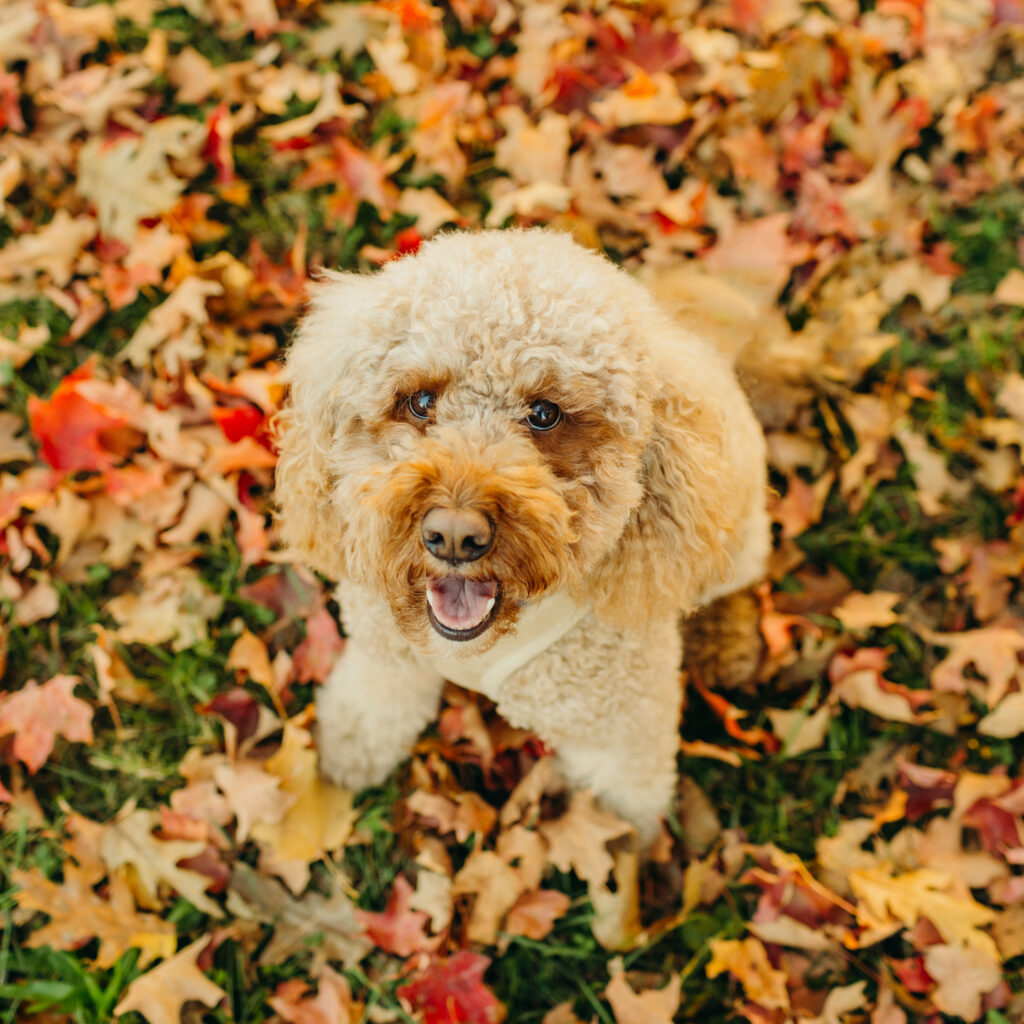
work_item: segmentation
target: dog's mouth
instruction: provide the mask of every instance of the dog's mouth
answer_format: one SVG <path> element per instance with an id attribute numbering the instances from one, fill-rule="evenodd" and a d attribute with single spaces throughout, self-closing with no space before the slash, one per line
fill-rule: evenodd
<path id="1" fill-rule="evenodd" d="M 439 635 L 449 640 L 466 641 L 481 635 L 492 623 L 501 603 L 501 588 L 496 580 L 470 580 L 453 575 L 440 578 L 430 579 L 427 583 L 426 594 L 428 617 L 432 626 Z"/>

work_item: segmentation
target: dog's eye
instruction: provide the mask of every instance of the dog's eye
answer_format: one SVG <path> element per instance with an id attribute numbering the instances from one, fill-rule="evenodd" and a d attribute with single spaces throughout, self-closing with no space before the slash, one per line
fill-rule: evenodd
<path id="1" fill-rule="evenodd" d="M 526 419 L 527 424 L 536 431 L 549 431 L 560 423 L 563 416 L 562 411 L 555 403 L 545 400 L 535 400 L 530 407 L 530 412 Z"/>
<path id="2" fill-rule="evenodd" d="M 410 413 L 416 420 L 429 420 L 432 416 L 436 401 L 436 394 L 425 389 L 416 392 L 408 399 L 407 406 Z"/>

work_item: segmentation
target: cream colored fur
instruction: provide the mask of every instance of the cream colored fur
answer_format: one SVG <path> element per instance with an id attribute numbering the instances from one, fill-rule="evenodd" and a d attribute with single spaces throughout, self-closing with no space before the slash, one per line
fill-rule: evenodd
<path id="1" fill-rule="evenodd" d="M 514 632 L 520 604 L 563 589 L 590 610 L 565 636 L 506 679 L 492 696 L 509 722 L 536 731 L 555 751 L 570 782 L 593 789 L 607 807 L 636 824 L 643 842 L 653 838 L 674 791 L 680 708 L 681 615 L 761 577 L 769 546 L 763 437 L 727 360 L 713 345 L 668 317 L 632 277 L 561 234 L 532 231 L 444 235 L 372 276 L 328 274 L 316 290 L 289 357 L 290 404 L 284 413 L 278 495 L 282 534 L 312 565 L 336 580 L 348 644 L 317 701 L 322 772 L 344 785 L 358 787 L 385 779 L 436 713 L 443 681 L 430 658 L 471 658 Z M 428 484 L 455 504 L 493 501 L 499 521 L 495 553 L 506 598 L 497 624 L 472 642 L 447 641 L 429 627 L 421 598 L 425 576 L 439 570 L 417 546 L 419 506 L 395 505 L 396 495 L 418 495 Z M 530 400 L 555 399 L 576 422 L 579 474 L 559 473 L 523 421 Z M 437 423 L 421 431 L 395 413 L 402 396 L 428 384 L 438 389 Z"/>

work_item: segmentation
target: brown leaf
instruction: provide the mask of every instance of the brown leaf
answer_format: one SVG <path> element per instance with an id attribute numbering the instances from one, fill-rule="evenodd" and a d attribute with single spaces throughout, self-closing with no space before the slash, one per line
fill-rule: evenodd
<path id="1" fill-rule="evenodd" d="M 625 973 L 621 971 L 613 975 L 603 994 L 611 1006 L 616 1024 L 671 1024 L 679 1006 L 681 989 L 681 977 L 677 974 L 672 976 L 664 988 L 635 992 L 626 979 Z"/>
<path id="2" fill-rule="evenodd" d="M 258 873 L 247 865 L 239 864 L 232 871 L 228 893 L 228 909 L 237 917 L 273 925 L 273 937 L 261 954 L 260 962 L 266 964 L 283 963 L 289 956 L 309 948 L 312 937 L 320 934 L 323 940 L 314 949 L 314 971 L 328 959 L 341 961 L 346 968 L 357 965 L 373 948 L 356 916 L 356 907 L 345 891 L 346 881 L 343 876 L 335 875 L 328 895 L 310 891 L 297 900 L 279 883 Z"/>
<path id="3" fill-rule="evenodd" d="M 51 922 L 32 933 L 27 942 L 28 947 L 50 946 L 64 950 L 76 950 L 95 938 L 100 940 L 95 962 L 98 968 L 111 968 L 129 948 L 140 949 L 140 966 L 144 967 L 155 959 L 171 957 L 176 945 L 176 928 L 155 915 L 137 912 L 129 886 L 120 872 L 111 873 L 107 899 L 103 898 L 92 889 L 96 873 L 67 861 L 63 867 L 64 880 L 60 883 L 50 881 L 37 869 L 12 871 L 11 879 L 19 888 L 14 897 L 20 907 L 42 912 L 50 916 Z"/>
<path id="4" fill-rule="evenodd" d="M 133 981 L 127 988 L 123 997 L 113 1011 L 116 1016 L 135 1010 L 152 1024 L 180 1024 L 185 1003 L 196 1001 L 211 1008 L 228 994 L 203 974 L 196 962 L 209 942 L 209 937 L 204 937 L 189 945 L 169 959 Z"/>
<path id="5" fill-rule="evenodd" d="M 504 930 L 512 935 L 522 935 L 534 940 L 540 940 L 546 937 L 553 929 L 555 921 L 566 913 L 570 905 L 570 900 L 567 895 L 555 890 L 542 889 L 522 894 L 508 913 L 504 925 Z"/>
<path id="6" fill-rule="evenodd" d="M 549 844 L 548 859 L 558 869 L 565 872 L 573 869 L 581 879 L 595 886 L 602 886 L 613 866 L 613 859 L 607 848 L 608 842 L 629 834 L 631 826 L 621 820 L 597 808 L 592 793 L 577 790 L 572 796 L 568 810 L 559 820 L 541 823 L 540 830 Z"/>

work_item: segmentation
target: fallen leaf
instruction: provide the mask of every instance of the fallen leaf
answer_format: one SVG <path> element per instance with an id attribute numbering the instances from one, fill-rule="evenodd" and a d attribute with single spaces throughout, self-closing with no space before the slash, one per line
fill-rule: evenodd
<path id="1" fill-rule="evenodd" d="M 280 964 L 296 953 L 314 948 L 314 972 L 328 960 L 338 960 L 347 968 L 356 966 L 373 948 L 357 918 L 357 909 L 345 891 L 346 881 L 342 875 L 334 876 L 330 890 L 326 895 L 311 891 L 296 899 L 279 883 L 258 873 L 248 865 L 237 864 L 231 874 L 228 890 L 227 906 L 230 913 L 243 919 L 258 921 L 273 926 L 273 936 L 260 954 L 260 963 Z M 311 941 L 317 936 L 321 936 L 318 945 Z"/>
<path id="2" fill-rule="evenodd" d="M 940 944 L 928 947 L 924 954 L 925 964 L 928 974 L 937 979 L 938 985 L 928 996 L 940 1012 L 969 1022 L 977 1020 L 982 1016 L 982 999 L 1002 982 L 1001 962 L 998 958 L 972 946 Z"/>
<path id="3" fill-rule="evenodd" d="M 790 1004 L 786 983 L 787 977 L 786 972 L 772 967 L 763 944 L 757 938 L 748 938 L 741 940 L 711 940 L 709 947 L 712 956 L 705 969 L 708 978 L 712 979 L 727 971 L 740 982 L 747 998 L 752 1002 L 768 1010 L 777 1009 L 789 1012 Z"/>
<path id="4" fill-rule="evenodd" d="M 619 970 L 605 988 L 604 995 L 611 1007 L 616 1024 L 671 1024 L 679 1006 L 681 990 L 681 977 L 677 974 L 673 975 L 666 986 L 660 989 L 650 989 L 637 992 L 630 986 L 623 971 Z"/>
<path id="5" fill-rule="evenodd" d="M 395 880 L 385 911 L 379 913 L 357 910 L 356 917 L 370 940 L 382 949 L 401 957 L 407 957 L 416 952 L 436 948 L 437 943 L 429 938 L 425 930 L 429 915 L 423 912 L 410 909 L 410 899 L 414 891 L 405 877 L 398 875 Z"/>
<path id="6" fill-rule="evenodd" d="M 548 859 L 558 870 L 566 872 L 574 870 L 581 879 L 595 886 L 603 886 L 614 863 L 606 843 L 628 834 L 632 827 L 621 820 L 597 808 L 592 794 L 586 791 L 577 791 L 572 794 L 569 807 L 563 816 L 555 821 L 542 823 L 539 829 L 549 844 Z"/>
<path id="7" fill-rule="evenodd" d="M 855 630 L 890 626 L 899 621 L 899 617 L 893 610 L 894 605 L 905 599 L 904 595 L 878 590 L 869 593 L 855 592 L 850 593 L 839 606 L 834 609 L 833 613 L 846 629 Z"/>
<path id="8" fill-rule="evenodd" d="M 177 862 L 198 856 L 207 845 L 202 841 L 163 840 L 152 834 L 161 822 L 158 811 L 135 809 L 109 826 L 101 841 L 101 855 L 111 872 L 123 868 L 130 869 L 133 888 L 150 907 L 157 908 L 163 906 L 159 893 L 160 885 L 164 884 L 176 891 L 204 913 L 220 918 L 223 914 L 222 908 L 204 893 L 211 880 L 204 875 L 179 867 Z"/>
<path id="9" fill-rule="evenodd" d="M 209 937 L 202 937 L 129 984 L 113 1013 L 118 1016 L 136 1010 L 151 1024 L 180 1024 L 185 1003 L 196 1001 L 211 1008 L 227 997 L 227 993 L 203 974 L 196 963 L 209 942 Z"/>
<path id="10" fill-rule="evenodd" d="M 503 930 L 511 935 L 522 935 L 538 941 L 546 937 L 552 930 L 556 921 L 568 911 L 571 899 L 565 894 L 555 890 L 541 889 L 522 894 L 506 916 Z"/>
<path id="11" fill-rule="evenodd" d="M 93 743 L 92 723 L 93 711 L 89 704 L 73 695 L 73 690 L 80 681 L 77 676 L 57 675 L 41 685 L 30 679 L 20 690 L 5 694 L 0 700 L 0 735 L 15 733 L 12 748 L 14 756 L 23 762 L 33 775 L 39 770 L 52 752 L 57 734 L 72 742 Z"/>
<path id="12" fill-rule="evenodd" d="M 316 996 L 307 996 L 308 986 L 298 978 L 279 983 L 275 991 L 275 995 L 267 999 L 267 1004 L 289 1024 L 358 1024 L 363 1018 L 363 1004 L 353 1001 L 347 978 L 324 965 L 317 978 L 318 989 Z"/>
<path id="13" fill-rule="evenodd" d="M 883 921 L 890 915 L 910 929 L 921 917 L 926 918 L 950 944 L 963 944 L 992 959 L 999 959 L 993 939 L 980 929 L 995 919 L 995 912 L 970 898 L 962 898 L 946 893 L 953 879 L 946 873 L 923 868 L 894 876 L 887 865 L 850 871 L 849 879 L 852 890 L 861 902 L 858 906 L 858 917 L 866 908 L 874 922 Z"/>
<path id="14" fill-rule="evenodd" d="M 483 975 L 491 961 L 487 956 L 461 949 L 450 957 L 434 959 L 396 989 L 398 995 L 416 1011 L 422 1014 L 423 1024 L 501 1024 L 505 1016 L 505 1008 L 483 982 Z"/>
<path id="15" fill-rule="evenodd" d="M 172 957 L 176 946 L 176 930 L 173 924 L 151 914 L 138 912 L 129 886 L 120 872 L 111 872 L 106 899 L 92 889 L 96 881 L 92 873 L 70 862 L 65 862 L 62 883 L 51 882 L 37 869 L 12 871 L 11 880 L 19 887 L 14 896 L 19 907 L 44 913 L 50 916 L 50 922 L 31 933 L 27 940 L 28 947 L 50 946 L 63 950 L 76 950 L 94 939 L 100 940 L 94 964 L 101 969 L 111 968 L 130 948 L 140 949 L 139 966 L 143 969 L 155 959 Z"/>

